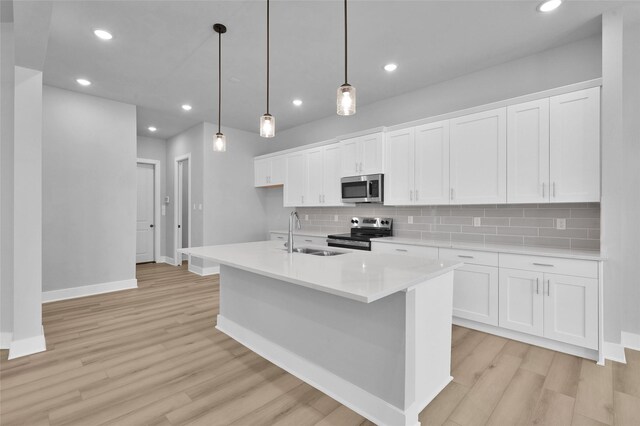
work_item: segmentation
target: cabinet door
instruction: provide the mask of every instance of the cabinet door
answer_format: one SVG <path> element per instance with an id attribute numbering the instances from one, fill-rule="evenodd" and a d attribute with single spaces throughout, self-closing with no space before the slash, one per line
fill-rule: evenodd
<path id="1" fill-rule="evenodd" d="M 322 201 L 324 206 L 340 206 L 344 204 L 341 201 L 341 185 L 340 181 L 341 175 L 341 150 L 339 144 L 324 146 L 323 187 Z"/>
<path id="2" fill-rule="evenodd" d="M 451 204 L 481 204 L 506 203 L 506 107 L 460 117 L 450 120 L 450 154 Z"/>
<path id="3" fill-rule="evenodd" d="M 406 205 L 414 203 L 414 129 L 409 128 L 388 133 L 386 137 L 385 144 L 386 153 L 385 158 L 386 163 L 385 168 L 386 171 L 384 179 L 384 205 Z"/>
<path id="4" fill-rule="evenodd" d="M 269 163 L 269 159 L 261 159 L 259 160 L 254 160 L 254 186 L 257 187 L 268 186 Z"/>
<path id="5" fill-rule="evenodd" d="M 549 201 L 549 98 L 543 99 L 511 106 L 507 108 L 507 202 L 512 203 L 541 203 Z"/>
<path id="6" fill-rule="evenodd" d="M 307 187 L 307 161 L 306 152 L 297 152 L 286 156 L 286 175 L 284 187 L 284 206 L 291 207 L 301 206 L 305 205 L 305 198 Z"/>
<path id="7" fill-rule="evenodd" d="M 543 336 L 543 274 L 535 272 L 501 268 L 499 274 L 499 326 L 510 329 L 539 336 Z"/>
<path id="8" fill-rule="evenodd" d="M 597 279 L 550 274 L 545 274 L 544 321 L 544 336 L 548 338 L 579 346 L 594 349 L 598 349 L 598 283 Z"/>
<path id="9" fill-rule="evenodd" d="M 269 185 L 280 185 L 284 184 L 285 177 L 286 171 L 286 157 L 281 155 L 280 156 L 272 157 L 270 160 L 270 170 Z"/>
<path id="10" fill-rule="evenodd" d="M 466 265 L 455 270 L 454 275 L 453 300 L 453 315 L 457 317 L 463 318 L 496 326 L 498 325 L 498 268 L 492 267 L 473 265 Z"/>
<path id="11" fill-rule="evenodd" d="M 550 166 L 551 188 L 551 202 L 600 202 L 600 87 L 580 91 L 556 96 L 550 98 Z"/>
<path id="12" fill-rule="evenodd" d="M 415 128 L 415 170 L 414 199 L 417 204 L 449 204 L 449 121 L 444 121 L 420 126 Z"/>
<path id="13" fill-rule="evenodd" d="M 307 151 L 307 174 L 308 176 L 307 181 L 308 185 L 307 190 L 307 198 L 305 201 L 305 205 L 313 206 L 322 204 L 323 184 L 324 181 L 323 176 L 323 165 L 324 161 L 323 156 L 324 148 L 316 148 Z"/>
<path id="14" fill-rule="evenodd" d="M 352 139 L 348 139 L 340 142 L 341 160 L 341 177 L 354 176 L 362 174 L 359 172 L 360 164 L 360 160 L 358 138 L 354 138 Z"/>
<path id="15" fill-rule="evenodd" d="M 383 133 L 374 133 L 376 134 L 367 135 L 359 138 L 360 148 L 360 174 L 366 175 L 371 174 L 383 173 L 384 168 L 383 165 L 383 154 L 384 150 L 383 143 Z"/>

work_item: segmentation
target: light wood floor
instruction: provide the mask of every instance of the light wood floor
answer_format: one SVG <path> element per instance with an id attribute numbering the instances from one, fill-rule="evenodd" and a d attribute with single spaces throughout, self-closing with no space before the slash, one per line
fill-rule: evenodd
<path id="1" fill-rule="evenodd" d="M 218 305 L 217 276 L 201 278 L 180 268 L 163 265 L 148 264 L 138 266 L 138 289 L 44 305 L 44 324 L 49 351 L 7 362 L 7 351 L 2 351 L 0 370 L 0 424 L 52 425 L 73 424 L 167 425 L 188 424 L 211 425 L 354 425 L 371 424 L 362 417 L 246 349 L 214 328 Z M 627 351 L 628 365 L 608 362 L 605 368 L 575 357 L 454 326 L 452 357 L 454 381 L 420 414 L 422 425 L 625 425 L 640 426 L 640 352 Z"/>

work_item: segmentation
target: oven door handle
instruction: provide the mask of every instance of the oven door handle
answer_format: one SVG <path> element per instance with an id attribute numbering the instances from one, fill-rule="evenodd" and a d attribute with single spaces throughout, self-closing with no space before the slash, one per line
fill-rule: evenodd
<path id="1" fill-rule="evenodd" d="M 337 239 L 329 238 L 325 241 L 330 245 L 331 244 L 338 244 L 344 246 L 370 247 L 369 246 L 370 242 L 361 241 L 349 240 Z"/>

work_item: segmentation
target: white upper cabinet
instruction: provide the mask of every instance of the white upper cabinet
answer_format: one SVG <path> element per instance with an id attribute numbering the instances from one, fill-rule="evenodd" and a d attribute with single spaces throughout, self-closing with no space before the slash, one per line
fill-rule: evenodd
<path id="1" fill-rule="evenodd" d="M 506 203 L 506 108 L 500 108 L 456 118 L 450 120 L 450 192 L 451 204 L 485 204 Z"/>
<path id="2" fill-rule="evenodd" d="M 322 205 L 329 206 L 339 206 L 343 205 L 341 192 L 341 150 L 339 144 L 332 144 L 324 147 L 323 178 L 323 184 Z"/>
<path id="3" fill-rule="evenodd" d="M 414 181 L 414 199 L 417 204 L 433 205 L 438 204 L 449 204 L 450 188 L 449 175 L 450 171 L 449 164 L 449 121 L 443 121 L 415 127 L 415 143 L 414 156 L 415 160 Z"/>
<path id="4" fill-rule="evenodd" d="M 294 207 L 306 205 L 305 200 L 308 185 L 307 181 L 308 175 L 307 154 L 305 150 L 287 155 L 286 160 L 286 175 L 283 194 L 284 207 Z"/>
<path id="5" fill-rule="evenodd" d="M 449 200 L 449 126 L 448 121 L 444 121 L 401 130 L 388 133 L 385 139 L 385 205 L 432 204 L 448 204 Z"/>
<path id="6" fill-rule="evenodd" d="M 507 107 L 507 202 L 512 203 L 540 203 L 549 202 L 550 193 L 549 178 L 549 99 L 546 98 Z"/>
<path id="7" fill-rule="evenodd" d="M 600 87 L 555 96 L 550 98 L 550 168 L 551 202 L 571 202 L 600 201 Z"/>
<path id="8" fill-rule="evenodd" d="M 308 176 L 307 181 L 308 183 L 306 205 L 322 205 L 323 185 L 324 181 L 323 177 L 324 165 L 324 160 L 323 155 L 324 151 L 322 147 L 318 148 L 307 150 L 307 162 L 308 166 L 307 173 Z"/>
<path id="9" fill-rule="evenodd" d="M 385 147 L 386 151 L 385 156 L 386 165 L 385 163 L 384 200 L 385 205 L 404 205 L 413 204 L 414 178 L 414 128 L 409 128 L 391 132 L 386 135 L 385 142 Z"/>
<path id="10" fill-rule="evenodd" d="M 363 136 L 347 139 L 340 142 L 341 150 L 341 177 L 383 173 L 383 133 L 379 132 Z"/>
<path id="11" fill-rule="evenodd" d="M 284 184 L 286 168 L 286 160 L 284 154 L 272 157 L 264 158 L 254 160 L 254 186 L 259 187 L 280 185 Z"/>

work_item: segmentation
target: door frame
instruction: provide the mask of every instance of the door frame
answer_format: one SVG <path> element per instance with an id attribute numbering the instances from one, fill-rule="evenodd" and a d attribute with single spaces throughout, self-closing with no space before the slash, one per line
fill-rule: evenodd
<path id="1" fill-rule="evenodd" d="M 182 265 L 182 256 L 177 252 L 178 246 L 178 210 L 180 207 L 178 201 L 178 185 L 179 181 L 178 172 L 179 169 L 178 164 L 182 161 L 187 161 L 188 171 L 187 175 L 188 177 L 188 192 L 187 196 L 188 208 L 188 245 L 191 246 L 192 224 L 191 194 L 192 188 L 192 178 L 191 174 L 192 170 L 191 163 L 191 153 L 187 153 L 187 154 L 176 156 L 174 160 L 174 213 L 173 228 L 174 242 L 173 246 L 174 250 L 174 265 L 178 266 Z"/>
<path id="2" fill-rule="evenodd" d="M 161 172 L 161 164 L 159 160 L 141 158 L 137 158 L 136 164 L 148 164 L 153 166 L 154 176 L 154 201 L 153 205 L 154 211 L 154 257 L 153 255 L 154 262 L 158 262 L 160 257 L 161 245 L 161 203 L 160 194 L 161 190 L 160 186 L 161 182 L 160 178 Z"/>

